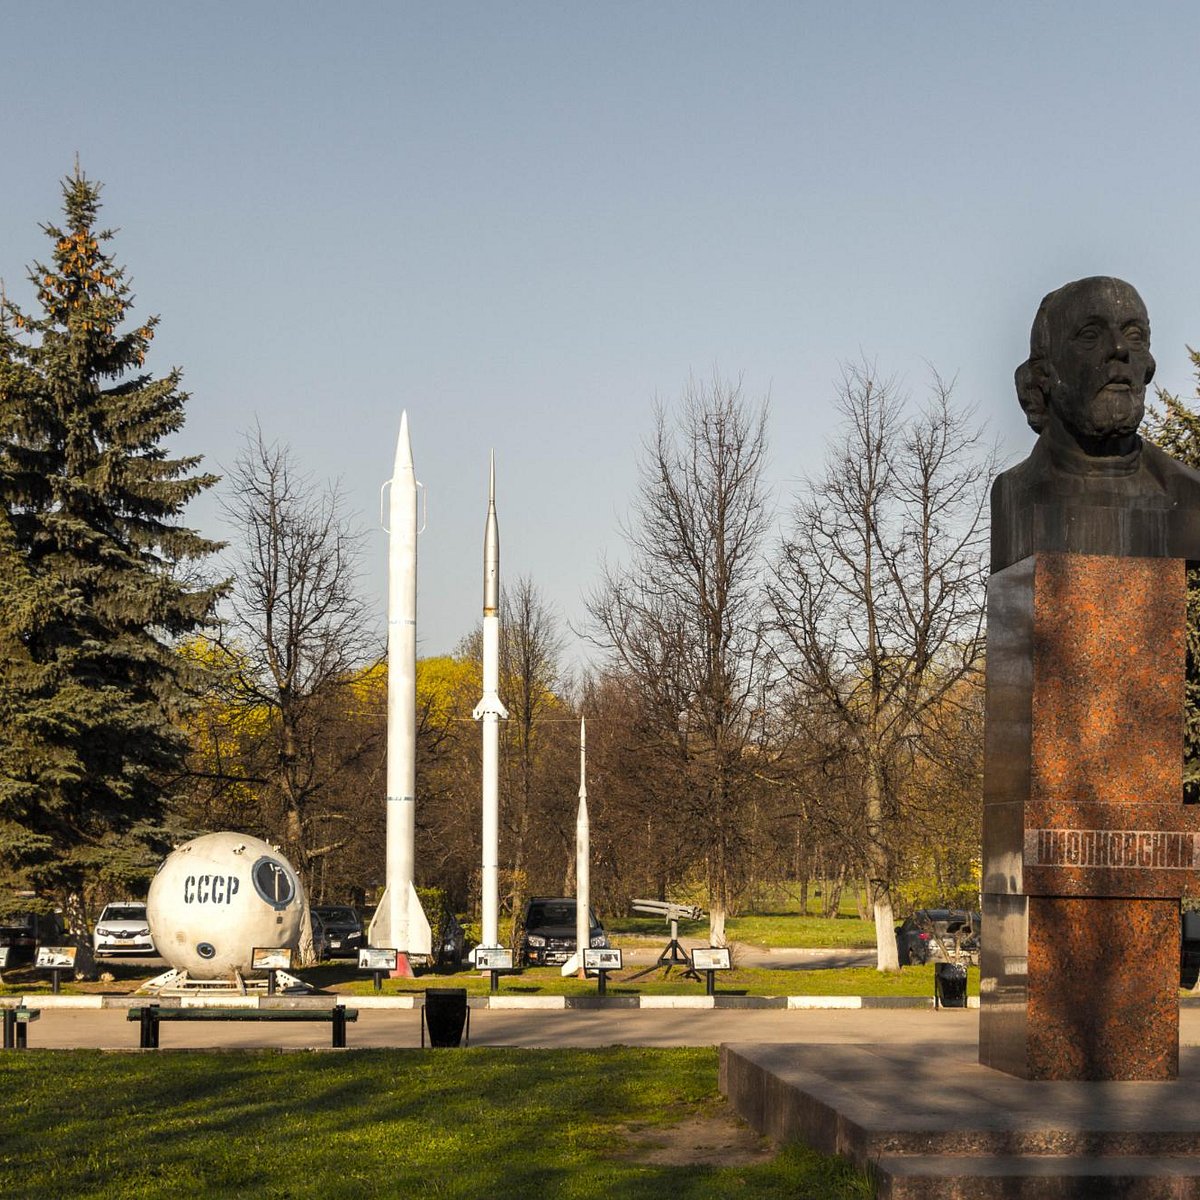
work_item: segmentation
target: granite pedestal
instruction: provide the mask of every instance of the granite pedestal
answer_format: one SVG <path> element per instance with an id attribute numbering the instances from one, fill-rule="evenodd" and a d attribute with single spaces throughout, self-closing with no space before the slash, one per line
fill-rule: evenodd
<path id="1" fill-rule="evenodd" d="M 1167 1080 L 1178 1072 L 1178 897 L 1200 881 L 1199 812 L 1182 802 L 1185 564 L 1182 559 L 1117 557 L 1067 553 L 1038 553 L 993 574 L 989 586 L 983 854 L 980 1062 L 1013 1075 L 1042 1080 Z"/>

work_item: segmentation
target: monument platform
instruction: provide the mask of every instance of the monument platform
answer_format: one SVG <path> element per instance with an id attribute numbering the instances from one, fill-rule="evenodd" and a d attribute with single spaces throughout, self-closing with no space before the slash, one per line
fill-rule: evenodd
<path id="1" fill-rule="evenodd" d="M 740 1116 L 758 1131 L 782 1142 L 800 1141 L 821 1152 L 842 1155 L 874 1175 L 880 1200 L 1044 1200 L 1102 1200 L 1111 1196 L 1127 1200 L 1200 1200 L 1200 1047 L 1181 1047 L 1179 1078 L 1168 1081 L 1032 1081 L 979 1065 L 974 1046 L 924 1043 L 908 1045 L 723 1044 L 720 1053 L 720 1087 Z"/>

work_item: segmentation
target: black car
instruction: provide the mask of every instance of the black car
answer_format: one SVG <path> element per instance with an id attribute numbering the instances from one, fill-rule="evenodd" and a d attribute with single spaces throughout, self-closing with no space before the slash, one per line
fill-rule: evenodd
<path id="1" fill-rule="evenodd" d="M 440 967 L 447 966 L 457 967 L 462 961 L 465 955 L 465 931 L 456 916 L 448 910 L 443 910 L 435 935 L 434 950 L 436 965 Z"/>
<path id="2" fill-rule="evenodd" d="M 946 909 L 920 909 L 896 926 L 897 949 L 900 965 L 919 965 L 932 960 L 953 962 L 962 956 L 971 957 L 979 953 L 980 914 L 966 910 Z"/>
<path id="3" fill-rule="evenodd" d="M 362 920 L 354 909 L 348 906 L 318 905 L 312 907 L 315 949 L 320 958 L 333 958 L 342 957 L 357 958 L 359 949 L 367 944 Z"/>
<path id="4" fill-rule="evenodd" d="M 560 965 L 576 952 L 576 899 L 569 897 L 534 897 L 528 901 L 524 913 L 521 949 L 521 961 L 523 965 Z M 609 944 L 605 931 L 593 912 L 589 912 L 590 921 L 589 938 L 591 948 L 607 948 Z"/>
<path id="5" fill-rule="evenodd" d="M 62 923 L 57 917 L 38 914 L 23 913 L 10 915 L 0 918 L 0 946 L 8 949 L 6 965 L 11 967 L 34 962 L 39 944 L 55 945 L 62 940 Z"/>

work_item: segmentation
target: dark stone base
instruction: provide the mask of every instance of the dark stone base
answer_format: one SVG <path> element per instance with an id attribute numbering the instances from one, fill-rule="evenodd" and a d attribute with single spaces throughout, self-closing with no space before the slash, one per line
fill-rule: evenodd
<path id="1" fill-rule="evenodd" d="M 1171 1082 L 1045 1082 L 1018 1079 L 974 1063 L 973 1047 L 962 1045 L 725 1045 L 721 1046 L 720 1087 L 740 1116 L 758 1131 L 782 1142 L 801 1141 L 819 1151 L 845 1156 L 876 1178 L 877 1195 L 885 1200 L 1101 1200 L 1200 1199 L 1200 1047 L 1184 1049 L 1180 1078 Z"/>

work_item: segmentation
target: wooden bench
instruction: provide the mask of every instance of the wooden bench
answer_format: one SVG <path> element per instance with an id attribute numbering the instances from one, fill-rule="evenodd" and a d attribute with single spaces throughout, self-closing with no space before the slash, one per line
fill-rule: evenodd
<path id="1" fill-rule="evenodd" d="M 328 1022 L 332 1023 L 332 1047 L 346 1048 L 346 1024 L 357 1020 L 359 1011 L 338 1004 L 328 1008 L 294 1008 L 178 1007 L 150 1004 L 130 1007 L 126 1020 L 140 1022 L 140 1049 L 159 1048 L 159 1026 L 162 1021 L 235 1021 L 288 1022 L 307 1021 Z"/>
<path id="2" fill-rule="evenodd" d="M 15 1007 L 6 1007 L 3 1012 L 3 1049 L 27 1049 L 27 1036 L 28 1024 L 40 1018 L 41 1013 L 40 1009 L 31 1009 L 23 1005 Z"/>

